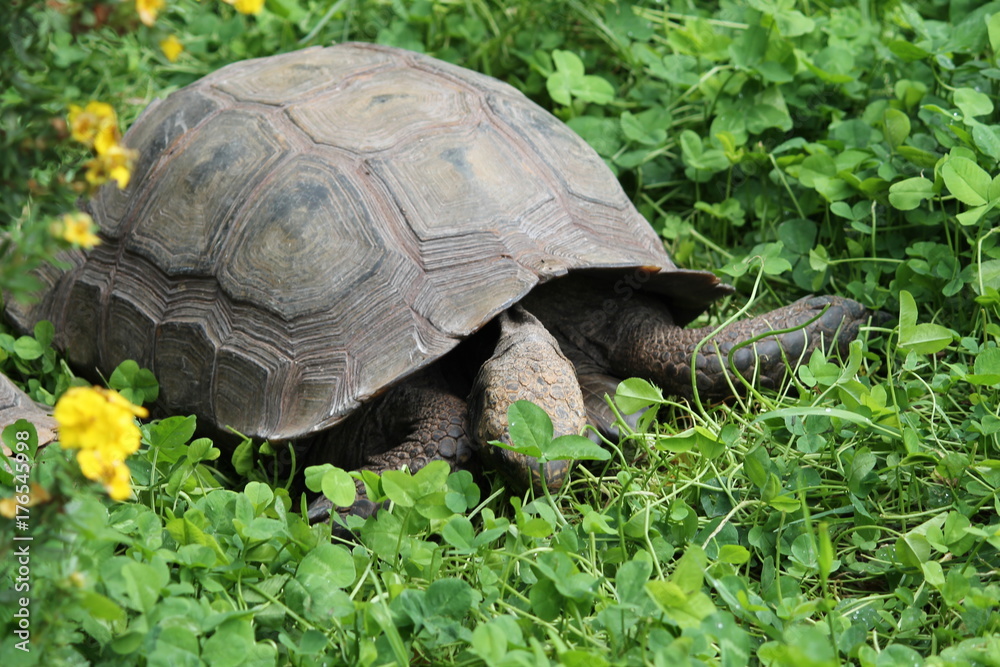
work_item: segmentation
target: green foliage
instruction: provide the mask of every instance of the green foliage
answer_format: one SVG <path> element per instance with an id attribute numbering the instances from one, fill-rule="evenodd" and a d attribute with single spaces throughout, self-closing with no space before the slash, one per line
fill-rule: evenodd
<path id="1" fill-rule="evenodd" d="M 841 293 L 899 315 L 898 329 L 878 328 L 841 360 L 814 353 L 776 393 L 752 391 L 728 405 L 690 408 L 635 378 L 619 385 L 613 409 L 639 417 L 605 461 L 578 465 L 569 484 L 553 498 L 512 498 L 499 490 L 483 499 L 470 474 L 432 465 L 418 472 L 363 477 L 371 499 L 388 505 L 373 518 L 349 520 L 357 539 L 348 543 L 300 517 L 301 498 L 261 462 L 286 454 L 281 443 L 241 444 L 230 460 L 183 415 L 144 424 L 142 450 L 129 461 L 137 497 L 116 505 L 68 474 L 66 452 L 53 446 L 32 453 L 31 479 L 52 494 L 31 508 L 31 654 L 15 649 L 19 592 L 0 588 L 0 647 L 6 664 L 547 664 L 990 665 L 1000 652 L 997 491 L 1000 480 L 1000 250 L 995 232 L 1000 198 L 1000 125 L 997 104 L 1000 4 L 964 0 L 900 3 L 798 3 L 791 0 L 697 3 L 504 0 L 500 2 L 269 0 L 259 17 L 243 16 L 222 3 L 169 0 L 153 27 L 138 24 L 132 3 L 3 3 L 0 85 L 0 286 L 19 295 L 31 290 L 29 271 L 54 253 L 48 225 L 77 196 L 83 154 L 65 140 L 67 106 L 95 99 L 111 102 L 127 123 L 149 102 L 228 62 L 352 38 L 418 49 L 509 81 L 562 118 L 600 153 L 684 267 L 717 269 L 744 290 L 761 280 L 771 302 L 786 302 L 803 292 Z M 74 381 L 53 350 L 54 331 L 42 324 L 30 338 L 0 331 L 0 367 L 48 405 Z M 512 412 L 514 446 L 537 456 L 585 458 L 591 446 L 573 438 L 560 452 L 545 416 L 523 404 Z M 326 465 L 306 472 L 306 486 L 344 508 L 355 500 L 355 479 Z M 107 380 L 136 402 L 155 400 L 157 386 L 147 371 L 126 364 Z M 15 525 L 0 518 L 1 577 L 16 584 Z M 156 47 L 169 34 L 186 49 L 173 64 Z M 21 482 L 8 472 L 0 480 L 8 497 Z"/>
<path id="2" fill-rule="evenodd" d="M 108 386 L 122 394 L 127 400 L 137 405 L 141 405 L 155 401 L 159 394 L 159 385 L 152 373 L 149 369 L 140 368 L 136 362 L 127 360 L 119 365 L 108 379 Z"/>
<path id="3" fill-rule="evenodd" d="M 512 450 L 520 454 L 537 458 L 540 464 L 550 461 L 561 460 L 607 460 L 612 457 L 609 452 L 583 436 L 573 434 L 554 437 L 553 423 L 547 413 L 531 401 L 515 401 L 508 409 L 508 421 L 511 444 L 495 441 L 489 444 Z"/>
<path id="4" fill-rule="evenodd" d="M 17 336 L 11 333 L 7 333 L 8 329 L 0 323 L 0 372 L 13 379 L 24 378 L 23 389 L 35 401 L 48 405 L 54 405 L 56 397 L 66 390 L 74 381 L 72 373 L 59 358 L 53 344 L 55 333 L 54 328 L 49 321 L 41 321 L 34 329 L 34 336 L 25 335 Z"/>

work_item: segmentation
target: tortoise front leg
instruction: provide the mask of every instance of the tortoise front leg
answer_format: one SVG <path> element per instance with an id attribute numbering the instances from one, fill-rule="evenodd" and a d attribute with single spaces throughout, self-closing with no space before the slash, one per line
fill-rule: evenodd
<path id="1" fill-rule="evenodd" d="M 700 341 L 711 333 L 712 328 L 682 329 L 671 326 L 656 326 L 650 319 L 635 328 L 643 330 L 643 338 L 629 346 L 619 348 L 619 357 L 612 361 L 627 366 L 626 373 L 649 377 L 668 393 L 688 397 L 692 396 L 691 363 L 695 363 L 696 385 L 700 395 L 707 398 L 725 398 L 732 394 L 731 386 L 741 392 L 743 385 L 739 378 L 733 377 L 728 359 L 730 352 L 737 372 L 746 379 L 768 389 L 777 388 L 786 375 L 786 362 L 794 366 L 807 361 L 815 349 L 837 347 L 843 353 L 865 323 L 872 318 L 881 318 L 856 301 L 836 296 L 814 296 L 801 299 L 787 306 L 750 319 L 738 321 L 723 329 L 701 347 L 696 358 L 693 353 Z M 740 346 L 761 334 L 765 336 L 751 344 Z M 794 330 L 767 336 L 769 331 Z"/>
<path id="2" fill-rule="evenodd" d="M 309 466 L 327 462 L 350 469 L 369 470 L 379 474 L 404 467 L 414 472 L 434 460 L 445 460 L 454 470 L 471 468 L 473 461 L 474 448 L 470 438 L 466 402 L 448 391 L 437 378 L 426 375 L 408 383 L 394 388 L 352 414 L 345 422 L 326 433 L 310 449 Z M 365 517 L 374 513 L 378 506 L 366 497 L 363 481 L 357 480 L 358 500 L 345 512 Z M 308 511 L 310 522 L 326 521 L 334 507 L 324 495 L 310 503 Z"/>
<path id="3" fill-rule="evenodd" d="M 553 491 L 562 487 L 572 464 L 569 460 L 547 461 L 540 470 L 537 459 L 507 449 L 488 445 L 492 441 L 511 442 L 508 421 L 508 408 L 518 400 L 530 400 L 545 410 L 551 418 L 554 436 L 579 434 L 586 424 L 586 409 L 574 366 L 561 350 L 559 344 L 536 317 L 517 304 L 499 315 L 501 331 L 493 356 L 484 363 L 476 377 L 468 400 L 470 420 L 481 454 L 519 490 L 531 486 L 538 490 L 544 486 Z"/>

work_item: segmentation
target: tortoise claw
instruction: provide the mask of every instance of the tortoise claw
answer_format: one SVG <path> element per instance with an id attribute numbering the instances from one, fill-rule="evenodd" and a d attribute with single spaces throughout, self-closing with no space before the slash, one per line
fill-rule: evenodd
<path id="1" fill-rule="evenodd" d="M 697 359 L 697 385 L 701 395 L 724 397 L 732 393 L 726 377 L 730 370 L 730 356 L 737 372 L 749 380 L 757 378 L 763 387 L 776 388 L 786 375 L 786 362 L 793 365 L 807 361 L 814 349 L 837 347 L 842 354 L 859 333 L 860 327 L 871 321 L 879 325 L 892 318 L 887 313 L 871 311 L 856 301 L 838 296 L 809 296 L 767 314 L 734 323 L 717 334 L 700 352 Z M 747 345 L 747 341 L 772 331 L 782 332 L 767 336 Z"/>
<path id="2" fill-rule="evenodd" d="M 330 521 L 335 512 L 333 504 L 324 496 L 320 496 L 309 504 L 306 515 L 310 525 Z M 360 496 L 349 508 L 335 511 L 342 516 L 352 515 L 366 518 L 376 513 L 380 505 Z"/>
<path id="3" fill-rule="evenodd" d="M 494 446 L 487 446 L 488 456 L 492 459 L 493 467 L 503 473 L 519 491 L 530 487 L 537 493 L 543 493 L 543 487 L 552 492 L 558 491 L 566 481 L 573 461 L 565 460 L 548 461 L 540 467 L 538 459 L 515 452 L 507 449 Z"/>

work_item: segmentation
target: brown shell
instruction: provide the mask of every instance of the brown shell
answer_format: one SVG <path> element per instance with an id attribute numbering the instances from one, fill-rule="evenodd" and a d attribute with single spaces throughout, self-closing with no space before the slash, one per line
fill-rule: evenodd
<path id="1" fill-rule="evenodd" d="M 141 154 L 128 189 L 104 187 L 91 205 L 105 241 L 62 278 L 50 275 L 51 291 L 33 312 L 13 312 L 15 320 L 53 319 L 74 364 L 107 371 L 130 357 L 155 372 L 161 384 L 161 407 L 172 412 L 188 412 L 256 437 L 297 438 L 332 425 L 380 390 L 441 356 L 539 283 L 577 269 L 644 267 L 655 274 L 646 286 L 673 299 L 679 311 L 695 312 L 728 289 L 708 273 L 679 271 L 598 155 L 572 131 L 513 88 L 494 79 L 419 54 L 370 44 L 344 44 L 235 63 L 151 105 L 124 137 Z"/>

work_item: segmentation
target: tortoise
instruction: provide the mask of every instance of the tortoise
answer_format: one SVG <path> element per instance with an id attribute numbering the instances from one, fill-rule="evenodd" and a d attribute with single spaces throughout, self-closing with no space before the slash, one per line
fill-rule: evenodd
<path id="1" fill-rule="evenodd" d="M 70 268 L 43 272 L 43 298 L 31 305 L 11 304 L 7 315 L 24 331 L 43 318 L 51 320 L 72 365 L 89 375 L 131 358 L 154 371 L 161 383 L 160 413 L 194 413 L 201 424 L 258 438 L 308 443 L 310 460 L 382 470 L 405 463 L 414 469 L 437 457 L 462 467 L 481 451 L 519 482 L 559 486 L 568 464 L 555 462 L 536 476 L 534 462 L 483 444 L 505 436 L 506 406 L 520 398 L 532 399 L 553 414 L 556 434 L 580 431 L 589 420 L 608 432 L 614 419 L 601 399 L 622 377 L 643 376 L 675 395 L 727 396 L 737 385 L 724 369 L 726 354 L 751 337 L 819 318 L 804 328 L 736 349 L 734 361 L 741 375 L 766 387 L 779 384 L 787 366 L 822 344 L 847 344 L 871 314 L 859 303 L 839 297 L 808 297 L 784 308 L 725 328 L 697 356 L 695 385 L 690 376 L 693 348 L 710 330 L 681 328 L 733 289 L 708 272 L 679 269 L 600 156 L 569 128 L 506 83 L 421 54 L 373 44 L 346 43 L 231 64 L 147 107 L 123 141 L 140 153 L 128 188 L 103 187 L 89 204 L 103 243 L 67 258 Z"/>

